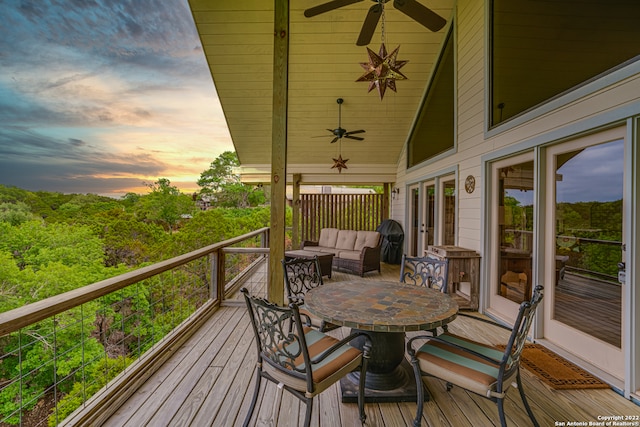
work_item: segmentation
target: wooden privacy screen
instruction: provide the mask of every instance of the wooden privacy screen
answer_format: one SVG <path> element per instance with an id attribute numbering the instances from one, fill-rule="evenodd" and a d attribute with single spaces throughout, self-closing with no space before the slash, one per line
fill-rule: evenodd
<path id="1" fill-rule="evenodd" d="M 384 194 L 300 194 L 300 212 L 301 240 L 317 241 L 321 228 L 334 228 L 352 230 L 375 230 L 378 226 L 388 215 L 384 210 Z"/>

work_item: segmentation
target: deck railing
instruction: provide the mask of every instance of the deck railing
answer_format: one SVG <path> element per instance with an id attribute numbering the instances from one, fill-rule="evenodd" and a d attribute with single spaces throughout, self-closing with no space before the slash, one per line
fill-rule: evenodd
<path id="1" fill-rule="evenodd" d="M 35 420 L 37 425 L 56 425 L 68 423 L 99 424 L 104 412 L 101 408 L 123 400 L 177 349 L 235 289 L 246 283 L 248 273 L 266 261 L 269 228 L 262 229 L 221 242 L 142 268 L 0 314 L 0 364 L 5 372 L 12 372 L 7 378 L 0 377 L 0 411 L 0 425 L 24 425 L 26 416 L 38 403 L 51 402 L 56 405 L 49 419 Z"/>

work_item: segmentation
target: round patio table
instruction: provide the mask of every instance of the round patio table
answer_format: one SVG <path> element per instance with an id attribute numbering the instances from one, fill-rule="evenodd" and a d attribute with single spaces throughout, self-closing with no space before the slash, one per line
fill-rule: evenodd
<path id="1" fill-rule="evenodd" d="M 305 296 L 305 306 L 310 313 L 328 322 L 365 332 L 370 336 L 372 343 L 372 350 L 367 369 L 365 397 L 370 402 L 416 401 L 416 385 L 410 364 L 405 360 L 405 333 L 410 331 L 431 330 L 445 325 L 454 319 L 458 312 L 458 305 L 450 296 L 433 289 L 394 282 L 365 279 L 328 283 L 307 292 Z M 351 373 L 341 381 L 343 403 L 357 401 L 358 373 Z M 362 339 L 353 340 L 351 344 L 361 349 L 364 343 Z"/>

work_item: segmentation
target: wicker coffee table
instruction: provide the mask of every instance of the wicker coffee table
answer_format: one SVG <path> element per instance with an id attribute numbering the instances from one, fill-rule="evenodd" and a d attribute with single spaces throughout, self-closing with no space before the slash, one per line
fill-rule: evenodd
<path id="1" fill-rule="evenodd" d="M 315 256 L 317 256 L 320 265 L 320 269 L 323 276 L 328 276 L 328 278 L 331 278 L 332 270 L 332 263 L 334 255 L 330 253 L 319 252 L 307 250 L 294 250 L 290 251 L 286 251 L 284 255 L 285 255 L 285 259 L 301 258 L 306 259 L 311 259 Z"/>

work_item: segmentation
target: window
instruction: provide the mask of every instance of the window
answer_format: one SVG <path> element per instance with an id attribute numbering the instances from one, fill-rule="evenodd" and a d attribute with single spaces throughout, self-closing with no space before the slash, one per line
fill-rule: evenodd
<path id="1" fill-rule="evenodd" d="M 409 139 L 408 148 L 408 167 L 414 166 L 454 147 L 454 119 L 455 115 L 454 70 L 453 38 L 450 32 L 445 43 L 443 51 L 435 70 L 431 83 L 422 105 L 419 117 Z"/>
<path id="2" fill-rule="evenodd" d="M 587 2 L 576 0 L 539 1 L 535 0 L 493 0 L 491 4 L 491 90 L 490 125 L 494 126 L 601 74 L 625 62 L 637 58 L 640 53 L 640 3 L 636 0 L 595 0 Z"/>

